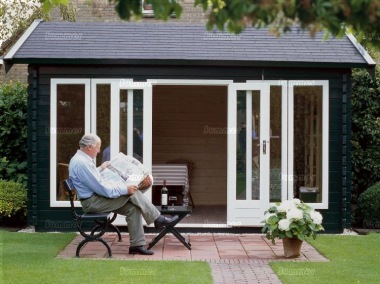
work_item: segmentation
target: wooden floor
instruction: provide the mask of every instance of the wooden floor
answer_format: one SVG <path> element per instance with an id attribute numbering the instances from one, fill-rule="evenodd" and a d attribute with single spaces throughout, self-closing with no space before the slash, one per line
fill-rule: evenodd
<path id="1" fill-rule="evenodd" d="M 209 228 L 218 227 L 224 227 L 227 222 L 227 209 L 226 205 L 196 205 L 191 215 L 183 219 L 183 221 L 178 225 L 192 224 L 196 224 L 200 227 L 206 227 L 204 228 L 211 227 Z"/>

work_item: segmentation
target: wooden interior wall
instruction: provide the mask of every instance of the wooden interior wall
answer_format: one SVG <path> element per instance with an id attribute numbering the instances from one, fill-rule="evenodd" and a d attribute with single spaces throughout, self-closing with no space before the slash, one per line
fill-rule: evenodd
<path id="1" fill-rule="evenodd" d="M 154 86 L 153 91 L 153 163 L 163 163 L 169 160 L 179 158 L 189 159 L 195 163 L 191 185 L 191 193 L 196 205 L 209 204 L 226 204 L 227 194 L 227 88 L 218 86 Z"/>

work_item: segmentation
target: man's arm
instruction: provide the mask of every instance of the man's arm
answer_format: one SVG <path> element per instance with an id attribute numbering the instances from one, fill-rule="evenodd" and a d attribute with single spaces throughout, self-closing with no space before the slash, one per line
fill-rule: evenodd
<path id="1" fill-rule="evenodd" d="M 121 182 L 116 183 L 107 182 L 103 182 L 103 181 L 99 172 L 95 165 L 91 166 L 83 166 L 77 165 L 77 169 L 75 171 L 77 175 L 78 180 L 83 184 L 78 186 L 81 187 L 81 186 L 89 188 L 98 195 L 110 198 L 116 198 L 125 195 L 129 194 L 126 184 Z"/>

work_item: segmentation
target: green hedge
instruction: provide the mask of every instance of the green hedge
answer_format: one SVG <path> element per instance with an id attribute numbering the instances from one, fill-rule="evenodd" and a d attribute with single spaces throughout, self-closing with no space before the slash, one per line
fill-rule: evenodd
<path id="1" fill-rule="evenodd" d="M 17 82 L 10 82 L 7 84 L 0 85 L 0 169 L 0 179 L 11 180 L 25 184 L 27 179 L 27 85 Z"/>
<path id="2" fill-rule="evenodd" d="M 376 77 L 375 81 L 371 78 L 366 70 L 354 70 L 352 80 L 352 160 L 352 201 L 356 203 L 360 195 L 369 187 L 380 181 L 380 150 L 379 152 L 380 139 L 380 68 L 377 68 Z"/>
<path id="3" fill-rule="evenodd" d="M 17 213 L 21 213 L 26 216 L 26 208 L 27 194 L 25 186 L 23 184 L 11 181 L 0 180 L 0 217 L 11 217 Z"/>
<path id="4" fill-rule="evenodd" d="M 358 204 L 357 217 L 363 221 L 363 227 L 370 228 L 376 228 L 380 229 L 380 182 L 379 182 L 369 188 L 363 193 L 360 196 L 358 200 Z"/>

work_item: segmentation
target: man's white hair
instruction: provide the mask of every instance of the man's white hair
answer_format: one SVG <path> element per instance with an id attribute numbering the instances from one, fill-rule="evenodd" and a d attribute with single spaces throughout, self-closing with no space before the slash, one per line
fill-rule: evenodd
<path id="1" fill-rule="evenodd" d="M 80 149 L 81 148 L 86 148 L 88 146 L 94 146 L 99 143 L 100 143 L 101 139 L 95 134 L 89 133 L 91 134 L 85 134 L 81 139 L 79 142 Z"/>

